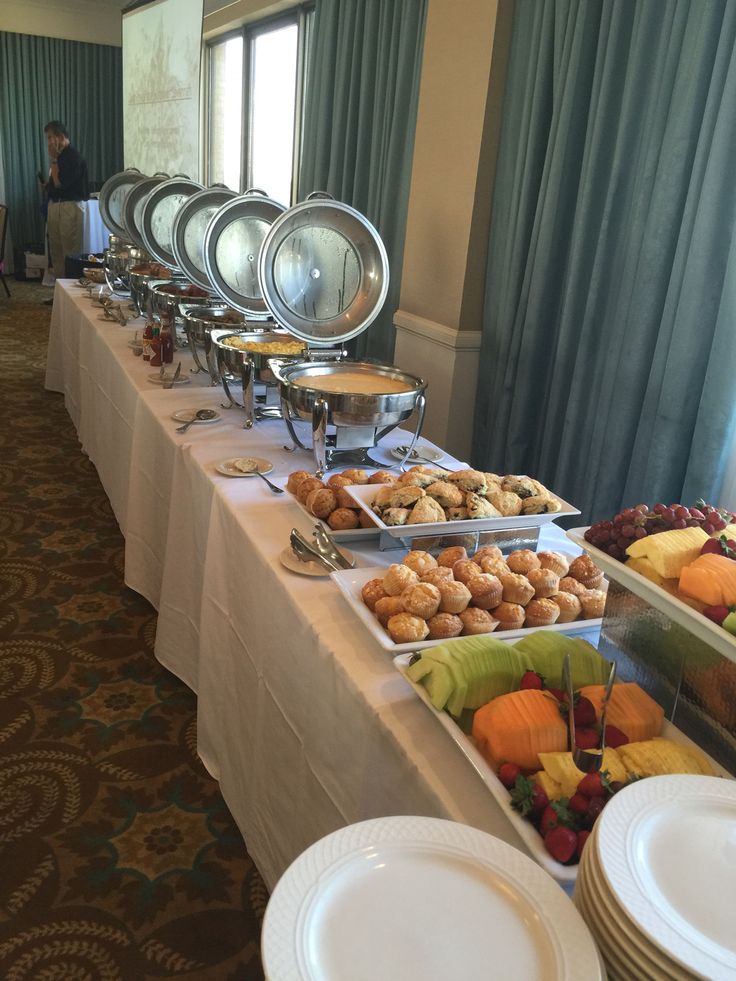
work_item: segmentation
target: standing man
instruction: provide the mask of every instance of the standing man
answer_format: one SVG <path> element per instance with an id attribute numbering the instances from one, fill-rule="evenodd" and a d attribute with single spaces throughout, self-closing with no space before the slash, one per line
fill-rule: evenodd
<path id="1" fill-rule="evenodd" d="M 63 278 L 65 255 L 78 254 L 82 252 L 85 203 L 89 196 L 87 166 L 85 160 L 71 144 L 68 133 L 63 124 L 57 121 L 51 121 L 44 127 L 50 163 L 49 179 L 46 188 L 48 199 L 48 232 L 52 266 L 55 278 Z"/>

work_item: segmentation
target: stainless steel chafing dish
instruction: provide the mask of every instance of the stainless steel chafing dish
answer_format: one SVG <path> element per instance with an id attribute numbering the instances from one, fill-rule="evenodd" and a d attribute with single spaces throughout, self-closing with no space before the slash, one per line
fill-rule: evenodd
<path id="1" fill-rule="evenodd" d="M 149 282 L 147 286 L 150 305 L 150 315 L 157 319 L 169 319 L 174 327 L 184 328 L 184 321 L 180 309 L 180 305 L 209 307 L 216 306 L 221 302 L 217 296 L 191 284 L 183 278 Z"/>
<path id="2" fill-rule="evenodd" d="M 138 315 L 151 316 L 151 304 L 149 294 L 149 288 L 152 284 L 171 281 L 172 271 L 159 264 L 148 261 L 143 261 L 130 266 L 128 276 L 132 303 Z M 186 285 L 186 281 L 182 278 L 181 282 Z"/>
<path id="3" fill-rule="evenodd" d="M 245 318 L 243 314 L 226 306 L 201 306 L 182 303 L 180 307 L 184 322 L 184 328 L 196 367 L 191 371 L 198 372 L 205 371 L 209 372 L 212 384 L 216 385 L 220 383 L 212 337 L 214 331 L 226 333 L 245 329 Z"/>

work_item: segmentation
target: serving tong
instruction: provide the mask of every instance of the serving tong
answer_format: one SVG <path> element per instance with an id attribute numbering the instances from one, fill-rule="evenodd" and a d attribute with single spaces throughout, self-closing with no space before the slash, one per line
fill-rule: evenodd
<path id="1" fill-rule="evenodd" d="M 611 662 L 609 677 L 605 689 L 602 704 L 600 725 L 601 731 L 599 746 L 594 750 L 584 750 L 577 747 L 575 738 L 574 697 L 571 675 L 569 654 L 566 654 L 563 662 L 562 685 L 568 707 L 567 717 L 569 750 L 572 755 L 572 760 L 577 769 L 583 773 L 596 772 L 600 770 L 602 766 L 605 747 L 605 732 L 607 709 L 617 670 L 616 662 Z"/>
<path id="2" fill-rule="evenodd" d="M 314 525 L 314 531 L 313 538 L 316 548 L 322 556 L 338 565 L 344 569 L 348 569 L 353 568 L 351 564 L 339 550 L 334 539 L 327 530 L 320 522 Z"/>
<path id="3" fill-rule="evenodd" d="M 332 538 L 324 528 L 320 530 L 325 533 L 321 540 L 317 538 L 315 525 L 315 536 L 310 542 L 296 529 L 292 529 L 290 536 L 290 543 L 293 551 L 297 558 L 304 562 L 316 562 L 330 572 L 351 568 L 351 565 L 338 550 Z"/>

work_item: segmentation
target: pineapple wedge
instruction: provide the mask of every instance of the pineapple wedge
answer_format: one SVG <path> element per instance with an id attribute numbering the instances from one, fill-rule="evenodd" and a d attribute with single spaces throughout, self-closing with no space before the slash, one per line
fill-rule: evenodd
<path id="1" fill-rule="evenodd" d="M 555 780 L 543 769 L 531 775 L 531 780 L 539 785 L 547 795 L 549 800 L 558 800 L 564 796 L 562 786 Z"/>
<path id="2" fill-rule="evenodd" d="M 665 738 L 655 737 L 654 739 L 629 744 L 619 747 L 618 752 L 630 775 L 647 776 L 673 774 L 697 774 L 714 775 L 713 770 L 705 757 L 695 749 L 681 745 Z"/>
<path id="3" fill-rule="evenodd" d="M 695 560 L 698 556 L 704 543 L 709 540 L 709 536 L 699 527 L 694 527 L 664 532 L 634 541 L 626 550 L 628 557 L 636 559 L 647 558 L 658 575 L 664 579 L 678 578 L 682 567 Z"/>
<path id="4" fill-rule="evenodd" d="M 575 793 L 578 785 L 584 775 L 577 768 L 573 762 L 571 753 L 566 752 L 539 753 L 540 763 L 547 774 L 561 789 L 559 796 L 570 797 Z M 603 764 L 602 769 L 608 771 L 610 779 L 614 781 L 625 781 L 627 776 L 626 769 L 619 756 L 617 750 L 607 747 L 604 751 Z"/>

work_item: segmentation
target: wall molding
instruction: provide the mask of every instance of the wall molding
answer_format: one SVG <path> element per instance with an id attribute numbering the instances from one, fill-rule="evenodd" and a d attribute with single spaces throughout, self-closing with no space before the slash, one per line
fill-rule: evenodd
<path id="1" fill-rule="evenodd" d="M 470 351 L 475 352 L 480 350 L 482 335 L 481 331 L 456 330 L 438 322 L 433 321 L 399 309 L 394 315 L 393 320 L 396 329 L 401 329 L 454 351 Z"/>

